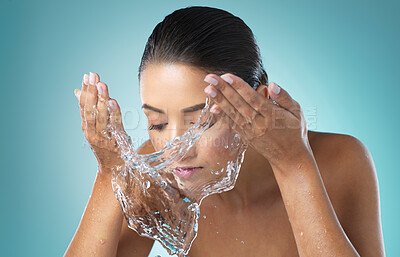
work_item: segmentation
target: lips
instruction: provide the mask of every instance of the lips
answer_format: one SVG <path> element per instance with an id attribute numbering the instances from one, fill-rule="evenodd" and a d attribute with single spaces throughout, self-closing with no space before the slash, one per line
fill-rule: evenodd
<path id="1" fill-rule="evenodd" d="M 176 167 L 173 172 L 175 174 L 179 176 L 180 177 L 184 178 L 188 178 L 192 176 L 196 171 L 202 168 L 203 167 Z"/>

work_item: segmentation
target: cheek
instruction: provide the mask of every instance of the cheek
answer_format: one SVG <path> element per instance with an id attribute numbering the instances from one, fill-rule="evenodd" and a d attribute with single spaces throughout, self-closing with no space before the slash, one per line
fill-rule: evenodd
<path id="1" fill-rule="evenodd" d="M 208 160 L 209 165 L 214 163 L 212 162 L 226 162 L 231 160 L 236 157 L 237 152 L 230 147 L 233 142 L 233 140 L 235 133 L 233 130 L 228 127 L 226 128 L 219 128 L 218 130 L 210 131 L 206 134 L 203 134 L 201 138 L 198 140 L 196 149 L 198 149 L 198 154 L 204 158 L 201 159 Z"/>
<path id="2" fill-rule="evenodd" d="M 156 132 L 153 132 L 149 131 L 149 136 L 154 148 L 156 152 L 162 149 L 167 141 Z"/>

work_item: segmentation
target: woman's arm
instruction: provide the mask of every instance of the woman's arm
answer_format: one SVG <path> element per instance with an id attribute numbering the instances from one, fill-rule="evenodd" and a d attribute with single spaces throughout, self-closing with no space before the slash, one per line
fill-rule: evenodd
<path id="1" fill-rule="evenodd" d="M 353 201 L 348 203 L 352 206 L 352 220 L 356 223 L 349 226 L 347 232 L 352 235 L 351 242 L 340 224 L 326 191 L 315 160 L 310 147 L 307 151 L 299 152 L 298 157 L 291 162 L 275 164 L 273 168 L 291 224 L 300 256 L 361 256 L 384 256 L 384 250 L 379 215 L 379 199 L 373 163 L 366 156 L 370 156 L 368 151 L 361 143 L 351 137 L 347 137 L 347 144 L 342 140 L 341 150 L 346 151 L 341 154 L 340 161 L 342 166 L 337 179 L 348 179 L 351 175 L 356 183 L 351 184 L 346 191 Z M 362 175 L 356 179 L 355 175 Z"/>
<path id="2" fill-rule="evenodd" d="M 108 256 L 106 257 L 116 256 L 117 247 L 121 230 L 121 226 L 123 219 L 123 214 L 120 206 L 113 192 L 111 185 L 111 180 L 110 176 L 111 172 L 103 173 L 98 172 L 95 181 L 92 192 L 85 210 L 82 219 L 74 236 L 64 256 L 66 257 L 93 256 Z"/>
<path id="3" fill-rule="evenodd" d="M 112 172 L 111 168 L 124 164 L 120 151 L 114 137 L 110 141 L 105 134 L 111 135 L 106 129 L 108 124 L 112 124 L 124 131 L 120 108 L 117 102 L 109 97 L 108 88 L 106 84 L 101 82 L 97 73 L 90 73 L 90 76 L 85 73 L 82 83 L 82 90 L 76 89 L 75 93 L 79 103 L 82 122 L 82 128 L 84 135 L 95 155 L 98 162 L 98 170 L 92 192 L 78 228 L 64 256 L 71 256 L 75 257 L 84 256 L 106 256 L 110 257 L 119 256 L 124 256 L 123 252 L 124 247 L 119 245 L 119 241 L 126 242 L 125 229 L 121 235 L 123 220 L 123 212 L 113 192 L 111 181 Z M 152 244 L 151 240 L 137 235 L 129 238 L 129 245 L 135 250 L 129 256 L 148 256 L 143 253 L 150 252 Z M 143 149 L 139 148 L 138 152 L 140 155 Z"/>
<path id="4" fill-rule="evenodd" d="M 136 232 L 128 227 L 124 219 L 122 210 L 119 203 L 114 194 L 111 184 L 111 171 L 106 172 L 98 172 L 96 178 L 91 195 L 79 226 L 64 256 L 64 257 L 75 256 L 73 257 L 86 256 L 111 256 L 124 257 L 147 256 L 151 250 L 154 241 L 148 238 L 139 236 Z M 137 151 L 138 154 L 146 154 L 154 151 L 150 141 L 146 141 Z"/>
<path id="5" fill-rule="evenodd" d="M 231 73 L 227 73 L 220 76 L 209 74 L 205 77 L 204 81 L 211 84 L 204 90 L 218 106 L 213 108 L 216 114 L 223 110 L 221 116 L 230 118 L 233 129 L 242 135 L 245 141 L 268 160 L 272 167 L 290 220 L 300 256 L 359 256 L 359 252 L 370 254 L 374 256 L 384 256 L 381 236 L 378 205 L 379 201 L 375 172 L 372 162 L 367 157 L 362 161 L 347 154 L 346 158 L 351 158 L 350 163 L 344 170 L 349 173 L 356 167 L 358 175 L 365 169 L 369 175 L 361 178 L 368 185 L 372 185 L 371 189 L 365 186 L 352 188 L 353 199 L 365 201 L 366 197 L 361 194 L 366 194 L 371 197 L 371 204 L 358 204 L 357 215 L 361 221 L 357 223 L 358 230 L 367 234 L 357 236 L 360 251 L 356 251 L 343 229 L 330 202 L 308 139 L 308 133 L 306 121 L 300 104 L 291 97 L 288 92 L 272 81 L 268 86 L 262 85 L 255 90 L 243 79 Z M 359 156 L 369 155 L 364 147 L 354 151 Z M 367 228 L 372 221 L 372 229 Z M 342 178 L 339 183 L 347 181 Z"/>

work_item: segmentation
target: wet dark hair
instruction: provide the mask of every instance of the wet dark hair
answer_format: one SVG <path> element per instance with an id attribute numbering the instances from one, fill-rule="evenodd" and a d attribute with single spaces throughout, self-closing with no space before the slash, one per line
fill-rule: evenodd
<path id="1" fill-rule="evenodd" d="M 140 75 L 147 65 L 153 63 L 178 63 L 193 66 L 206 72 L 221 75 L 225 73 L 231 73 L 240 77 L 255 89 L 261 84 L 268 85 L 268 77 L 263 67 L 259 49 L 251 29 L 246 25 L 242 19 L 224 10 L 210 7 L 200 6 L 191 6 L 185 8 L 179 9 L 168 15 L 161 22 L 157 24 L 147 41 L 140 65 L 138 77 L 140 81 Z"/>

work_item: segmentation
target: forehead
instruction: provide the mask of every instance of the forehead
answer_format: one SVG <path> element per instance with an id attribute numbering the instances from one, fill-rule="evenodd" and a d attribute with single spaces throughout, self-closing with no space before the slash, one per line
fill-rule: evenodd
<path id="1" fill-rule="evenodd" d="M 195 67 L 182 64 L 149 64 L 143 71 L 139 82 L 140 84 L 140 95 L 142 104 L 148 104 L 157 107 L 168 109 L 181 109 L 196 104 L 204 102 L 207 96 L 203 89 L 209 84 L 203 80 L 207 73 Z"/>

